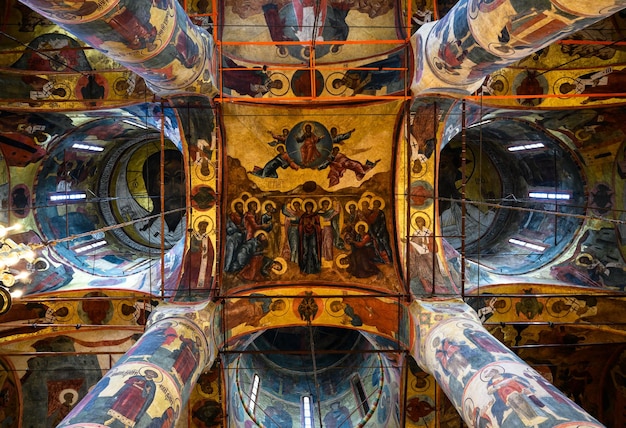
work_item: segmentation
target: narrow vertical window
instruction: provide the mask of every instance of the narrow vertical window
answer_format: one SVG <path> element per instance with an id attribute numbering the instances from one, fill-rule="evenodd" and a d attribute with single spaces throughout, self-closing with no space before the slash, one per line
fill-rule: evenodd
<path id="1" fill-rule="evenodd" d="M 361 381 L 358 376 L 354 376 L 351 381 L 357 400 L 360 405 L 359 407 L 361 410 L 363 415 L 367 414 L 370 410 L 366 395 Z"/>
<path id="2" fill-rule="evenodd" d="M 310 396 L 302 396 L 302 428 L 313 428 L 313 416 L 312 401 Z"/>
<path id="3" fill-rule="evenodd" d="M 250 394 L 250 398 L 249 409 L 252 414 L 254 414 L 258 392 L 260 380 L 259 376 L 255 374 L 253 380 L 252 386 Z"/>

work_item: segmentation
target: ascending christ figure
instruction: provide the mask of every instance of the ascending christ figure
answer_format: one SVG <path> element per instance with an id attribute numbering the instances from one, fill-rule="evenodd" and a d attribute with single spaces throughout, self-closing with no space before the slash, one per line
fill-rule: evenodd
<path id="1" fill-rule="evenodd" d="M 298 143 L 302 143 L 301 150 L 301 161 L 303 166 L 309 166 L 317 160 L 322 155 L 317 148 L 317 143 L 324 138 L 324 136 L 318 137 L 312 130 L 311 124 L 306 124 L 304 128 L 304 132 L 298 137 L 295 138 Z"/>

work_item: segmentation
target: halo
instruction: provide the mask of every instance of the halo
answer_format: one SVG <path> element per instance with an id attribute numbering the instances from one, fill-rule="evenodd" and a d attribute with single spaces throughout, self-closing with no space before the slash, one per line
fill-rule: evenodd
<path id="1" fill-rule="evenodd" d="M 249 198 L 253 196 L 252 195 L 250 192 L 244 191 L 245 192 L 241 192 L 240 197 L 244 202 Z"/>
<path id="2" fill-rule="evenodd" d="M 480 379 L 484 382 L 488 382 L 489 378 L 485 377 L 487 372 L 493 370 L 499 371 L 497 372 L 501 374 L 505 373 L 505 369 L 504 368 L 498 365 L 489 365 L 485 367 L 484 367 L 480 373 Z"/>
<path id="3" fill-rule="evenodd" d="M 372 199 L 372 203 L 374 201 L 380 201 L 381 204 L 380 207 L 381 210 L 385 208 L 385 202 L 383 198 L 381 197 L 375 197 Z"/>
<path id="4" fill-rule="evenodd" d="M 486 83 L 486 85 L 488 85 L 495 82 L 501 82 L 503 85 L 503 89 L 497 93 L 494 92 L 496 95 L 508 93 L 509 89 L 509 84 L 507 80 L 504 76 L 499 74 L 495 74 L 490 77 Z"/>
<path id="5" fill-rule="evenodd" d="M 280 72 L 273 72 L 268 76 L 273 80 L 277 80 L 281 81 L 283 85 L 281 89 L 275 88 L 270 88 L 270 93 L 276 96 L 280 96 L 284 95 L 289 91 L 290 85 L 289 78 L 284 74 Z"/>
<path id="6" fill-rule="evenodd" d="M 423 391 L 427 390 L 430 386 L 431 381 L 429 376 L 418 376 L 416 375 L 414 380 L 412 383 L 412 388 L 417 391 Z M 418 381 L 420 381 L 424 382 L 422 386 L 419 385 Z"/>
<path id="7" fill-rule="evenodd" d="M 424 219 L 425 221 L 425 227 L 429 229 L 430 229 L 431 225 L 431 220 L 429 215 L 422 211 L 417 211 L 411 215 L 411 223 L 410 225 L 412 233 L 417 231 L 415 224 L 417 218 L 420 217 Z"/>
<path id="8" fill-rule="evenodd" d="M 368 232 L 369 230 L 369 224 L 367 222 L 363 221 L 358 221 L 355 226 L 355 230 L 359 231 L 358 230 L 358 228 L 360 225 L 364 225 L 365 227 L 365 231 Z"/>
<path id="9" fill-rule="evenodd" d="M 277 258 L 274 258 L 273 262 L 278 264 L 282 267 L 279 269 L 275 268 L 277 267 L 272 266 L 271 271 L 275 274 L 279 275 L 283 275 L 287 270 L 287 263 L 284 258 L 280 257 L 275 257 Z"/>
<path id="10" fill-rule="evenodd" d="M 72 395 L 71 405 L 73 405 L 77 403 L 79 393 L 75 389 L 71 388 L 67 388 L 60 391 L 60 392 L 58 396 L 59 402 L 64 403 L 65 401 L 64 397 L 66 393 L 71 393 Z"/>
<path id="11" fill-rule="evenodd" d="M 346 254 L 339 254 L 335 259 L 335 264 L 340 268 L 345 269 L 349 266 L 348 255 Z"/>
<path id="12" fill-rule="evenodd" d="M 276 55 L 281 58 L 285 58 L 285 57 L 289 56 L 289 52 L 287 48 L 287 46 L 282 45 L 280 46 L 276 46 Z"/>
<path id="13" fill-rule="evenodd" d="M 145 377 L 145 373 L 149 370 L 154 372 L 157 373 L 157 377 L 154 378 L 154 382 L 157 383 L 161 383 L 163 380 L 163 374 L 156 368 L 152 366 L 144 366 L 139 369 L 139 373 L 143 376 Z"/>
<path id="14" fill-rule="evenodd" d="M 374 192 L 366 191 L 361 196 L 360 200 L 365 199 L 363 198 L 372 199 L 376 197 L 376 195 Z"/>
<path id="15" fill-rule="evenodd" d="M 270 305 L 274 303 L 279 301 L 283 301 L 285 305 L 284 309 L 280 311 L 270 309 L 270 311 L 274 316 L 278 316 L 279 317 L 284 315 L 289 311 L 290 307 L 286 298 L 278 298 L 273 300 L 272 301 Z"/>
<path id="16" fill-rule="evenodd" d="M 566 98 L 569 93 L 564 93 L 560 91 L 560 88 L 562 84 L 568 83 L 572 84 L 574 87 L 574 93 L 578 93 L 577 86 L 577 84 L 580 82 L 576 79 L 571 77 L 564 76 L 556 80 L 553 85 L 553 90 L 554 94 L 562 94 L 566 96 L 562 97 L 562 98 Z"/>
<path id="17" fill-rule="evenodd" d="M 268 236 L 268 235 L 267 231 L 263 230 L 258 230 L 254 233 L 254 237 L 256 237 L 260 235 L 265 235 L 266 239 Z"/>
<path id="18" fill-rule="evenodd" d="M 325 201 L 329 201 L 329 205 L 332 206 L 332 199 L 331 201 L 330 197 L 324 197 L 319 200 L 319 207 L 321 208 L 323 202 Z"/>
<path id="19" fill-rule="evenodd" d="M 208 174 L 203 174 L 203 168 L 202 164 L 196 165 L 193 169 L 196 176 L 198 178 L 201 180 L 210 180 L 214 178 L 216 172 L 215 163 L 211 161 L 211 160 L 207 158 L 203 158 L 201 162 L 203 163 L 206 162 L 208 170 Z"/>
<path id="20" fill-rule="evenodd" d="M 285 144 L 280 143 L 282 144 L 277 144 L 275 148 L 275 149 L 278 153 L 278 150 L 281 146 L 286 152 L 286 148 Z"/>
<path id="21" fill-rule="evenodd" d="M 356 201 L 350 200 L 345 206 L 346 212 L 350 213 L 350 207 L 353 206 L 358 209 L 358 205 Z"/>
<path id="22" fill-rule="evenodd" d="M 316 212 L 318 208 L 317 203 L 314 199 L 310 198 L 309 198 L 304 199 L 303 204 L 302 202 L 303 209 L 305 205 L 310 202 L 313 204 L 313 212 Z"/>
<path id="23" fill-rule="evenodd" d="M 262 206 L 263 210 L 267 205 L 271 205 L 274 209 L 276 209 L 276 205 L 274 201 L 269 200 L 264 202 L 263 202 Z"/>
<path id="24" fill-rule="evenodd" d="M 369 210 L 371 207 L 371 203 L 372 199 L 365 197 L 361 197 L 358 202 L 357 209 L 358 210 L 360 210 L 362 206 L 363 202 L 367 202 Z"/>
<path id="25" fill-rule="evenodd" d="M 496 300 L 503 300 L 505 303 L 505 307 L 503 308 L 496 308 L 496 312 L 500 313 L 501 314 L 507 313 L 510 309 L 512 305 L 511 300 L 510 298 L 500 298 Z"/>
<path id="26" fill-rule="evenodd" d="M 327 77 L 325 86 L 327 91 L 332 95 L 341 95 L 345 93 L 347 89 L 346 85 L 342 85 L 338 88 L 333 88 L 333 82 L 344 77 L 343 73 L 338 72 L 334 72 Z"/>
<path id="27" fill-rule="evenodd" d="M 52 304 L 48 305 L 49 309 L 53 314 L 57 312 L 61 308 L 65 307 L 68 309 L 68 313 L 65 317 L 55 315 L 56 319 L 59 321 L 65 321 L 69 320 L 73 316 L 73 312 L 70 308 L 66 303 L 61 302 L 61 303 Z"/>
<path id="28" fill-rule="evenodd" d="M 342 317 L 345 313 L 343 308 L 339 311 L 334 311 L 331 309 L 334 302 L 338 302 L 342 303 L 344 299 L 340 298 L 331 298 L 327 300 L 326 301 L 325 306 L 327 311 L 331 316 L 336 317 Z"/>
<path id="29" fill-rule="evenodd" d="M 580 261 L 580 260 L 582 257 L 586 257 L 590 259 L 591 260 L 595 259 L 594 258 L 591 254 L 587 253 L 581 253 L 576 257 L 575 262 L 576 265 L 582 267 L 587 268 L 590 266 L 589 265 L 585 263 Z"/>
<path id="30" fill-rule="evenodd" d="M 212 218 L 206 215 L 201 215 L 194 218 L 193 223 L 193 230 L 198 232 L 199 228 L 199 223 L 205 221 L 208 223 L 205 234 L 206 233 L 208 234 L 213 232 L 214 230 L 214 222 Z"/>
<path id="31" fill-rule="evenodd" d="M 568 310 L 558 312 L 553 309 L 553 306 L 558 302 L 564 302 L 564 297 L 550 297 L 546 302 L 546 308 L 549 314 L 554 317 L 556 318 L 560 318 L 566 316 L 572 311 Z"/>
<path id="32" fill-rule="evenodd" d="M 55 81 L 54 89 L 56 89 L 61 88 L 65 90 L 65 94 L 64 96 L 60 96 L 55 94 L 52 94 L 50 98 L 53 99 L 69 99 L 72 94 L 72 92 L 68 86 L 62 83 L 56 83 Z"/>
<path id="33" fill-rule="evenodd" d="M 292 209 L 293 209 L 293 203 L 295 202 L 299 202 L 302 209 L 303 201 L 301 198 L 293 198 L 289 203 L 289 208 Z"/>
<path id="34" fill-rule="evenodd" d="M 257 211 L 261 206 L 261 204 L 258 198 L 254 197 L 250 197 L 245 201 L 245 205 L 246 209 L 249 209 L 249 204 L 252 202 L 256 202 L 257 206 Z"/>
<path id="35" fill-rule="evenodd" d="M 236 203 L 241 202 L 245 207 L 245 204 L 242 198 L 237 198 L 232 201 L 230 206 L 231 210 L 231 212 L 236 212 L 235 207 Z"/>
<path id="36" fill-rule="evenodd" d="M 122 310 L 122 306 L 125 305 L 132 307 L 134 307 L 135 303 L 136 302 L 128 300 L 124 300 L 118 303 L 118 314 L 122 319 L 127 320 L 131 320 L 135 319 L 136 315 L 136 310 L 132 312 L 129 314 L 125 314 Z"/>

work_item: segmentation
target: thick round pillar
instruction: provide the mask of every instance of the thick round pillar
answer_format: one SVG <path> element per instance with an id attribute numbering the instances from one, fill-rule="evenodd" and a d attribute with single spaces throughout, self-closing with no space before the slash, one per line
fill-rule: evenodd
<path id="1" fill-rule="evenodd" d="M 207 31 L 193 24 L 177 0 L 106 0 L 82 2 L 61 2 L 54 0 L 19 0 L 23 3 L 85 42 L 144 78 L 150 88 L 157 94 L 167 93 L 196 92 L 192 87 L 200 82 L 214 81 L 214 41 Z"/>
<path id="2" fill-rule="evenodd" d="M 483 328 L 475 312 L 460 299 L 449 300 L 415 301 L 409 309 L 418 327 L 418 340 L 412 354 L 423 369 L 434 376 L 444 392 L 455 406 L 466 423 L 471 427 L 565 427 L 583 426 L 587 428 L 604 426 L 551 384 L 546 379 L 490 334 Z"/>
<path id="3" fill-rule="evenodd" d="M 414 96 L 429 92 L 470 93 L 478 89 L 486 76 L 515 62 L 626 7 L 626 0 L 553 0 L 530 1 L 526 0 L 460 0 L 442 19 L 421 27 L 411 38 L 416 60 L 413 81 L 411 87 Z"/>
<path id="4" fill-rule="evenodd" d="M 57 427 L 149 426 L 153 427 L 174 426 L 190 395 L 192 388 L 202 371 L 215 360 L 217 348 L 213 339 L 212 324 L 215 306 L 212 302 L 196 306 L 162 306 L 153 314 L 150 325 L 138 341 L 71 411 Z"/>

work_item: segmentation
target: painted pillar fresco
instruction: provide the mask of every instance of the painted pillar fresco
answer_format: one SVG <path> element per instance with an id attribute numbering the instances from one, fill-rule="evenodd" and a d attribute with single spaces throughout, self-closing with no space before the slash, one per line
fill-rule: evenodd
<path id="1" fill-rule="evenodd" d="M 486 76 L 568 35 L 576 32 L 626 7 L 626 0 L 583 1 L 565 5 L 563 1 L 533 0 L 500 0 L 492 1 L 469 0 L 459 2 L 441 20 L 421 26 L 411 39 L 417 60 L 411 89 L 414 95 L 434 90 L 465 91 L 469 93 L 479 88 Z"/>
<path id="2" fill-rule="evenodd" d="M 475 312 L 461 300 L 420 300 L 413 303 L 409 309 L 419 328 L 419 338 L 412 353 L 422 368 L 435 376 L 437 382 L 455 406 L 466 423 L 472 427 L 490 426 L 495 427 L 519 426 L 552 427 L 599 427 L 603 426 L 551 384 L 541 375 L 485 330 Z"/>
<path id="3" fill-rule="evenodd" d="M 212 59 L 214 46 L 213 39 L 205 30 L 191 22 L 181 5 L 175 0 L 150 1 L 124 0 L 73 2 L 59 4 L 55 1 L 27 1 L 22 2 L 108 56 L 144 78 L 154 92 L 178 91 L 185 88 L 192 92 L 198 92 L 192 87 L 198 85 L 199 90 L 204 82 L 214 81 L 215 74 L 212 68 Z"/>
<path id="4" fill-rule="evenodd" d="M 217 353 L 211 330 L 215 306 L 212 302 L 195 306 L 165 306 L 153 314 L 149 327 L 139 340 L 72 410 L 58 426 L 63 427 L 106 426 L 169 426 L 179 418 L 192 391 L 192 387 L 204 369 L 212 364 Z"/>

